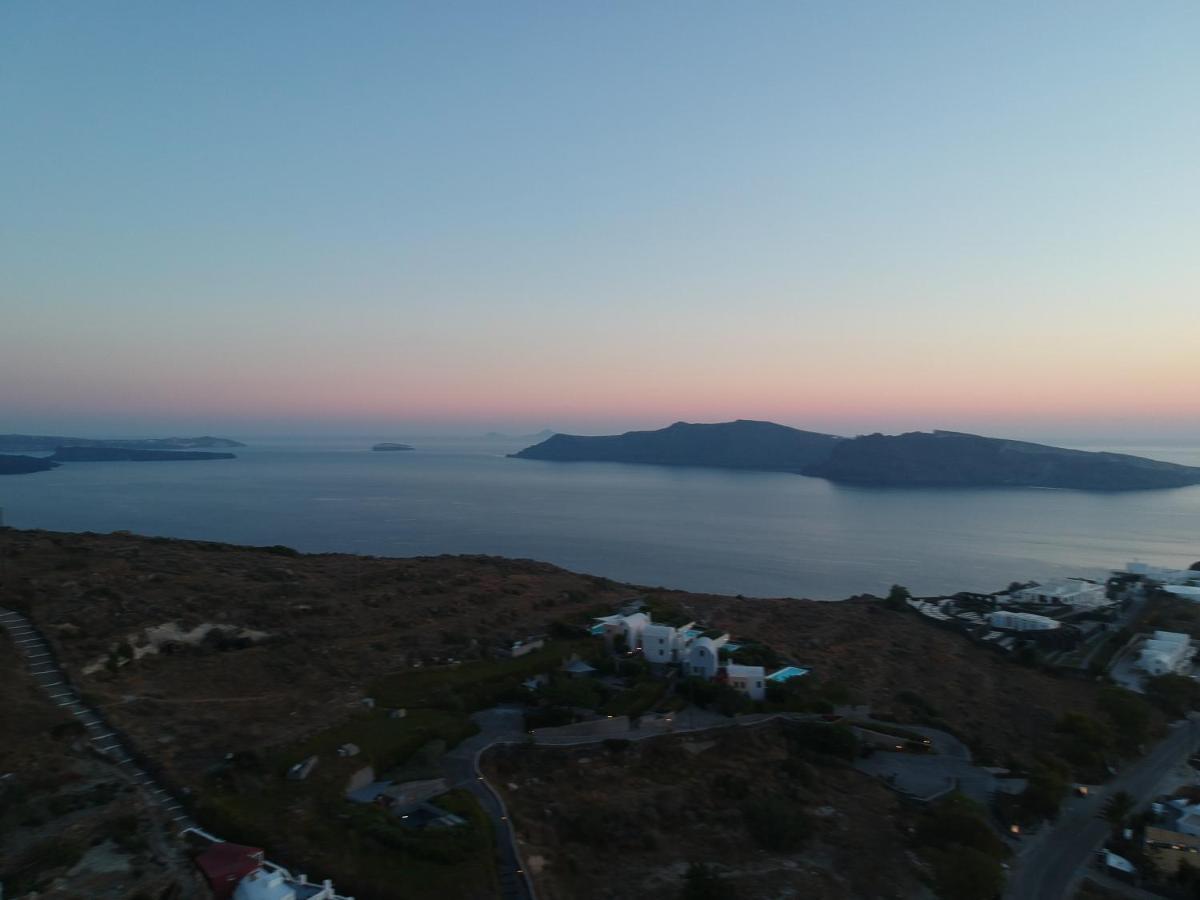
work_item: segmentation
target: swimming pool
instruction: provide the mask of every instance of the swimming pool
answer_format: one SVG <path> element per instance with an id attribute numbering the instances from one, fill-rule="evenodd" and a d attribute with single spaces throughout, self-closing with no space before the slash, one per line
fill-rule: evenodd
<path id="1" fill-rule="evenodd" d="M 809 669 L 792 666 L 788 666 L 767 676 L 767 680 L 779 683 L 785 682 L 790 679 L 803 676 L 809 673 Z"/>

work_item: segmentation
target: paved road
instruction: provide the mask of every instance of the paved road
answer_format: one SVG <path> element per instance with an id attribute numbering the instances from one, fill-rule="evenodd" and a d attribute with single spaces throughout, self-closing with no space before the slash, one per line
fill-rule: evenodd
<path id="1" fill-rule="evenodd" d="M 524 741 L 526 737 L 523 710 L 503 707 L 478 712 L 471 717 L 480 727 L 479 733 L 461 743 L 443 757 L 442 765 L 448 781 L 451 785 L 469 790 L 479 801 L 481 806 L 493 823 L 495 835 L 500 896 L 506 900 L 533 900 L 534 895 L 531 880 L 522 863 L 508 812 L 499 795 L 483 778 L 478 766 L 479 757 L 484 750 L 497 743 Z"/>
<path id="2" fill-rule="evenodd" d="M 1089 797 L 1067 801 L 1056 824 L 1030 839 L 1031 843 L 1017 855 L 1005 894 L 1012 900 L 1066 900 L 1080 872 L 1109 835 L 1110 826 L 1098 816 L 1107 797 L 1122 790 L 1137 798 L 1140 804 L 1150 801 L 1161 778 L 1193 752 L 1200 740 L 1200 721 L 1190 720 L 1174 726 L 1169 734 L 1144 757 L 1128 766 L 1105 788 L 1092 791 Z"/>

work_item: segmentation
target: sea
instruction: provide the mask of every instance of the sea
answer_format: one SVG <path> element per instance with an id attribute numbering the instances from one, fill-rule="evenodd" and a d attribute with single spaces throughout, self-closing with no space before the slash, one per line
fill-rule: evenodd
<path id="1" fill-rule="evenodd" d="M 395 557 L 448 554 L 489 554 L 546 561 L 573 570 L 646 586 L 749 596 L 835 600 L 862 593 L 880 594 L 898 583 L 921 595 L 1000 590 L 1012 582 L 1067 576 L 1100 577 L 1132 560 L 1182 567 L 1200 559 L 1200 486 L 1166 490 L 1108 493 L 1037 489 L 912 489 L 852 487 L 792 474 L 598 463 L 563 463 L 514 459 L 506 455 L 532 442 L 518 439 L 407 439 L 400 437 L 260 439 L 232 451 L 238 458 L 224 461 L 68 463 L 50 472 L 0 478 L 3 523 L 18 528 L 133 533 L 257 545 L 286 545 L 305 552 L 341 552 Z M 1200 447 L 1095 447 L 1182 463 L 1200 465 Z M 369 446 L 379 440 L 403 440 L 417 448 L 410 452 L 372 452 Z"/>

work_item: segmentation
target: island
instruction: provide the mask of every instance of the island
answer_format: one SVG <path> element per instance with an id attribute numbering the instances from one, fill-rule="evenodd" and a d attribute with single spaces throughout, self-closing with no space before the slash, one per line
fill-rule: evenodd
<path id="1" fill-rule="evenodd" d="M 139 439 L 99 439 L 45 435 L 13 434 L 0 434 L 0 450 L 36 451 L 55 450 L 60 447 L 84 446 L 89 447 L 112 447 L 149 450 L 181 450 L 244 447 L 243 443 L 230 439 L 210 436 Z"/>
<path id="2" fill-rule="evenodd" d="M 54 462 L 49 459 L 19 455 L 0 454 L 0 475 L 7 475 L 26 474 L 49 470 L 58 467 L 58 463 Z"/>
<path id="3" fill-rule="evenodd" d="M 384 452 L 399 451 L 411 451 L 415 449 L 411 446 L 403 443 L 383 442 L 372 446 L 372 451 L 380 451 Z"/>
<path id="4" fill-rule="evenodd" d="M 872 434 L 839 443 L 827 459 L 809 466 L 803 474 L 821 477 L 837 482 L 866 485 L 924 487 L 1038 487 L 1104 491 L 1170 488 L 1200 484 L 1200 468 L 1115 453 L 1084 451 L 948 431 L 932 431 L 894 435 Z"/>
<path id="5" fill-rule="evenodd" d="M 69 446 L 57 448 L 50 459 L 60 462 L 156 461 L 187 461 L 229 459 L 237 458 L 231 453 L 193 451 L 151 450 L 105 446 Z"/>
<path id="6" fill-rule="evenodd" d="M 515 458 L 567 462 L 608 462 L 762 470 L 796 473 L 846 484 L 919 487 L 1032 487 L 1108 491 L 1171 488 L 1200 484 L 1200 468 L 1114 453 L 1085 451 L 949 431 L 915 432 L 898 435 L 873 434 L 852 438 L 801 430 L 769 422 L 739 420 L 715 424 L 678 423 L 657 431 L 635 431 L 613 436 L 587 436 L 559 434 L 511 455 Z"/>
<path id="7" fill-rule="evenodd" d="M 515 458 L 570 462 L 593 461 L 777 471 L 799 473 L 806 467 L 827 459 L 834 447 L 845 439 L 837 436 L 801 430 L 765 421 L 738 420 L 733 422 L 710 424 L 676 423 L 656 431 L 634 431 L 612 436 L 588 436 L 555 434 L 540 443 L 510 455 Z"/>

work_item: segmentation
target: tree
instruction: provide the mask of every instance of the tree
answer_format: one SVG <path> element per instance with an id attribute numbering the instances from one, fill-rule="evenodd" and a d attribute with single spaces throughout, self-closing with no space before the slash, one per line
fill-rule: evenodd
<path id="1" fill-rule="evenodd" d="M 1188 677 L 1175 674 L 1169 674 L 1146 679 L 1143 683 L 1145 696 L 1174 718 L 1182 718 L 1190 711 L 1200 707 L 1200 685 Z"/>
<path id="2" fill-rule="evenodd" d="M 911 594 L 907 588 L 901 585 L 893 584 L 885 600 L 885 604 L 889 609 L 902 610 L 906 608 L 908 600 L 911 599 Z"/>
<path id="3" fill-rule="evenodd" d="M 1000 894 L 1004 886 L 1004 873 L 999 861 L 988 854 L 970 847 L 958 847 L 951 850 L 933 852 L 931 861 L 934 869 L 935 889 L 939 896 L 948 900 L 992 900 Z"/>
<path id="4" fill-rule="evenodd" d="M 1152 719 L 1150 707 L 1142 698 L 1128 690 L 1116 687 L 1107 687 L 1100 693 L 1099 706 L 1111 721 L 1116 744 L 1119 750 L 1125 755 L 1135 755 L 1148 738 Z"/>
<path id="5" fill-rule="evenodd" d="M 1029 815 L 1037 819 L 1052 819 L 1056 818 L 1061 802 L 1067 791 L 1067 782 L 1059 773 L 1047 768 L 1041 768 L 1030 775 L 1026 788 L 1020 796 L 1020 807 Z"/>
<path id="6" fill-rule="evenodd" d="M 1120 828 L 1129 814 L 1133 811 L 1135 804 L 1134 798 L 1128 793 L 1124 791 L 1118 791 L 1106 801 L 1100 815 L 1112 826 L 1114 830 Z"/>

